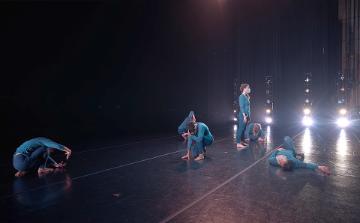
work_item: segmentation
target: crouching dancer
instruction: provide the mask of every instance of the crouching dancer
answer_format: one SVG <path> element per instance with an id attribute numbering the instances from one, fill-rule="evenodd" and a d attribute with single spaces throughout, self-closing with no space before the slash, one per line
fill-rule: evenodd
<path id="1" fill-rule="evenodd" d="M 202 160 L 205 158 L 206 152 L 206 146 L 210 146 L 213 143 L 214 139 L 207 125 L 201 122 L 190 122 L 189 125 L 189 132 L 190 134 L 188 138 L 187 147 L 187 154 L 181 158 L 187 160 L 191 157 L 195 158 L 195 160 Z"/>
<path id="2" fill-rule="evenodd" d="M 49 139 L 42 137 L 30 139 L 19 146 L 13 156 L 13 164 L 14 168 L 18 171 L 15 175 L 16 177 L 20 177 L 36 169 L 39 175 L 46 174 L 55 170 L 50 167 L 60 168 L 65 167 L 65 162 L 58 163 L 52 158 L 51 158 L 50 154 L 57 150 L 64 152 L 68 160 L 71 154 L 71 150 L 68 148 Z"/>

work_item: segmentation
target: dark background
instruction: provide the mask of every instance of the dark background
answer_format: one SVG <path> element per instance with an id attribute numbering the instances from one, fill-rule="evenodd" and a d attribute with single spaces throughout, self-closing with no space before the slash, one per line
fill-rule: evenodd
<path id="1" fill-rule="evenodd" d="M 86 140 L 120 138 L 158 133 L 176 134 L 177 126 L 192 108 L 198 115 L 198 119 L 214 126 L 230 123 L 233 117 L 234 81 L 250 83 L 252 88 L 252 102 L 253 120 L 263 120 L 265 98 L 264 75 L 274 76 L 276 124 L 297 122 L 302 111 L 304 72 L 312 72 L 314 79 L 313 97 L 315 110 L 324 114 L 333 108 L 335 94 L 334 83 L 340 60 L 340 29 L 337 17 L 337 0 L 256 0 L 198 0 L 154 0 L 149 1 L 88 2 L 16 3 L 1 3 L 0 9 L 2 57 L 0 94 L 1 104 L 1 123 L 2 131 L 1 150 L 11 152 L 24 140 L 37 136 L 46 136 L 67 144 L 78 143 Z"/>

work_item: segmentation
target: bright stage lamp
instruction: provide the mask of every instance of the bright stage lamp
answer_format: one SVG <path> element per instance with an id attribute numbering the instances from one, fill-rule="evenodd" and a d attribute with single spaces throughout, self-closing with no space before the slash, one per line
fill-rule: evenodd
<path id="1" fill-rule="evenodd" d="M 235 116 L 233 120 L 236 121 L 238 120 Z"/>
<path id="2" fill-rule="evenodd" d="M 308 127 L 313 125 L 313 119 L 312 118 L 308 116 L 304 116 L 302 121 L 303 125 Z"/>
<path id="3" fill-rule="evenodd" d="M 271 124 L 273 121 L 271 117 L 267 117 L 266 116 L 265 121 L 267 124 Z"/>
<path id="4" fill-rule="evenodd" d="M 305 115 L 309 115 L 311 112 L 311 110 L 309 108 L 305 108 L 303 111 Z"/>
<path id="5" fill-rule="evenodd" d="M 344 117 L 342 117 L 338 119 L 336 123 L 337 123 L 337 124 L 340 128 L 344 128 L 350 125 L 350 121 L 346 118 Z"/>
<path id="6" fill-rule="evenodd" d="M 339 110 L 339 114 L 342 115 L 346 115 L 347 114 L 347 110 L 343 108 Z"/>
<path id="7" fill-rule="evenodd" d="M 270 114 L 271 112 L 271 110 L 270 109 L 266 109 L 266 114 Z"/>

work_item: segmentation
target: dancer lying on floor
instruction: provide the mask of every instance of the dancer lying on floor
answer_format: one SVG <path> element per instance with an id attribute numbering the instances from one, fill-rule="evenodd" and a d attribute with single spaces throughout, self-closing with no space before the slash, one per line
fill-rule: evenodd
<path id="1" fill-rule="evenodd" d="M 317 170 L 327 175 L 331 174 L 330 173 L 329 168 L 326 166 L 320 166 L 316 164 L 312 163 L 307 163 L 303 162 L 303 155 L 300 154 L 301 158 L 295 158 L 300 155 L 295 153 L 295 147 L 292 139 L 288 136 L 287 135 L 284 139 L 283 147 L 276 150 L 271 154 L 268 160 L 271 165 L 280 167 L 284 170 L 289 171 L 296 169 L 303 168 L 313 170 Z"/>
<path id="2" fill-rule="evenodd" d="M 255 141 L 264 142 L 265 138 L 265 135 L 262 129 L 260 124 L 258 123 L 250 123 L 247 128 L 245 134 L 246 139 L 250 141 Z"/>
<path id="3" fill-rule="evenodd" d="M 181 158 L 187 160 L 191 158 L 192 157 L 196 159 L 194 160 L 202 160 L 205 158 L 206 152 L 206 146 L 210 146 L 213 143 L 214 139 L 207 125 L 201 122 L 190 122 L 189 125 L 189 130 L 190 136 L 188 137 L 187 148 L 187 154 Z"/>
<path id="4" fill-rule="evenodd" d="M 71 154 L 71 150 L 68 148 L 49 139 L 42 137 L 34 138 L 27 141 L 20 145 L 13 156 L 13 164 L 14 168 L 18 171 L 15 175 L 16 177 L 20 177 L 32 171 L 37 169 L 38 174 L 41 175 L 46 174 L 55 170 L 51 167 L 57 168 L 61 168 L 65 166 L 65 162 L 58 163 L 52 158 L 51 158 L 50 154 L 57 150 L 64 152 L 68 160 Z"/>
<path id="5" fill-rule="evenodd" d="M 194 111 L 190 111 L 189 114 L 184 120 L 178 128 L 178 132 L 183 138 L 186 142 L 187 139 L 190 135 L 188 127 L 191 122 L 196 122 L 196 120 L 195 116 Z"/>

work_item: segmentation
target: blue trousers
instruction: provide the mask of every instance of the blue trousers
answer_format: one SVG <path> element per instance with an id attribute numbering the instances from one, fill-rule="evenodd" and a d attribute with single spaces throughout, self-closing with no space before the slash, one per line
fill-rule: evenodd
<path id="1" fill-rule="evenodd" d="M 203 141 L 197 142 L 194 141 L 192 146 L 191 147 L 191 151 L 192 157 L 196 157 L 200 154 L 204 153 L 205 149 L 206 146 L 210 146 L 213 142 L 215 140 L 211 137 L 204 137 Z"/>
<path id="2" fill-rule="evenodd" d="M 236 135 L 236 141 L 237 143 L 241 143 L 241 142 L 245 141 L 245 132 L 250 119 L 249 116 L 246 121 L 245 123 L 243 116 L 243 115 L 239 113 L 238 118 L 238 125 Z"/>
<path id="3" fill-rule="evenodd" d="M 21 171 L 28 171 L 41 167 L 46 167 L 47 164 L 50 158 L 49 153 L 48 155 L 47 147 L 39 147 L 35 149 L 30 153 L 24 154 L 14 154 L 13 159 L 13 165 L 16 170 Z"/>
<path id="4" fill-rule="evenodd" d="M 292 138 L 288 136 L 285 136 L 284 139 L 283 147 L 284 149 L 292 151 L 293 154 L 296 158 L 296 154 L 294 142 Z"/>

